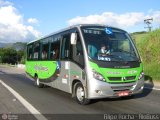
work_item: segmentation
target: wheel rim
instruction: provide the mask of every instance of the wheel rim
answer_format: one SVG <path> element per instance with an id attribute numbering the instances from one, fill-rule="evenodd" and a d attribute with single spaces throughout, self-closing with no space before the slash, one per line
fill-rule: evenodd
<path id="1" fill-rule="evenodd" d="M 82 87 L 78 87 L 76 92 L 77 98 L 79 101 L 83 101 L 84 97 L 84 91 Z"/>

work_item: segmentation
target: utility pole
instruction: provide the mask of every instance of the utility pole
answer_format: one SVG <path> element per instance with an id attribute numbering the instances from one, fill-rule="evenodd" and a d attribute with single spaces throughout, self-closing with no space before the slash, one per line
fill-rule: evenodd
<path id="1" fill-rule="evenodd" d="M 152 24 L 153 18 L 148 18 L 150 19 L 146 19 L 145 18 L 144 23 L 148 26 L 144 28 L 147 28 L 149 32 L 150 32 L 152 28 Z"/>

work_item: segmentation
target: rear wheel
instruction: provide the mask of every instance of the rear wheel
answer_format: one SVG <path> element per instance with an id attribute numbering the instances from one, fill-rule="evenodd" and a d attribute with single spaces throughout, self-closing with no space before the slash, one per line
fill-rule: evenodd
<path id="1" fill-rule="evenodd" d="M 40 88 L 43 88 L 44 86 L 45 85 L 41 83 L 40 84 L 39 79 L 37 75 L 35 78 L 35 85 Z"/>
<path id="2" fill-rule="evenodd" d="M 84 89 L 83 85 L 79 82 L 76 84 L 75 85 L 75 99 L 77 102 L 78 103 L 82 105 L 86 105 L 90 103 L 90 99 L 88 99 L 86 98 Z"/>

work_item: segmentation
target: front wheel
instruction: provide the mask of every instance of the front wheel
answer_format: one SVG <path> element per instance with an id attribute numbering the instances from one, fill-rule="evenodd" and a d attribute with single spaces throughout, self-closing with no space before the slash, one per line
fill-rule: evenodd
<path id="1" fill-rule="evenodd" d="M 84 98 L 86 97 L 85 94 L 84 88 L 82 84 L 79 82 L 78 82 L 75 87 L 75 99 L 77 102 L 78 103 L 82 105 L 86 105 L 90 103 L 90 99 Z"/>
<path id="2" fill-rule="evenodd" d="M 40 88 L 43 88 L 44 86 L 45 85 L 39 82 L 39 78 L 37 77 L 35 77 L 35 85 Z"/>

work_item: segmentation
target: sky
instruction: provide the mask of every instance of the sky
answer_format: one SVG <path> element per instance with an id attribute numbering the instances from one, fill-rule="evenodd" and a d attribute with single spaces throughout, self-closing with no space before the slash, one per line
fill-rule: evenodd
<path id="1" fill-rule="evenodd" d="M 160 1 L 158 0 L 100 0 L 0 0 L 0 42 L 6 43 L 9 42 L 28 42 L 38 38 L 69 26 L 77 24 L 104 24 L 124 29 L 130 33 L 140 31 L 146 31 L 147 29 L 145 28 L 144 19 L 153 18 L 152 26 L 154 30 L 155 29 L 160 27 Z"/>

